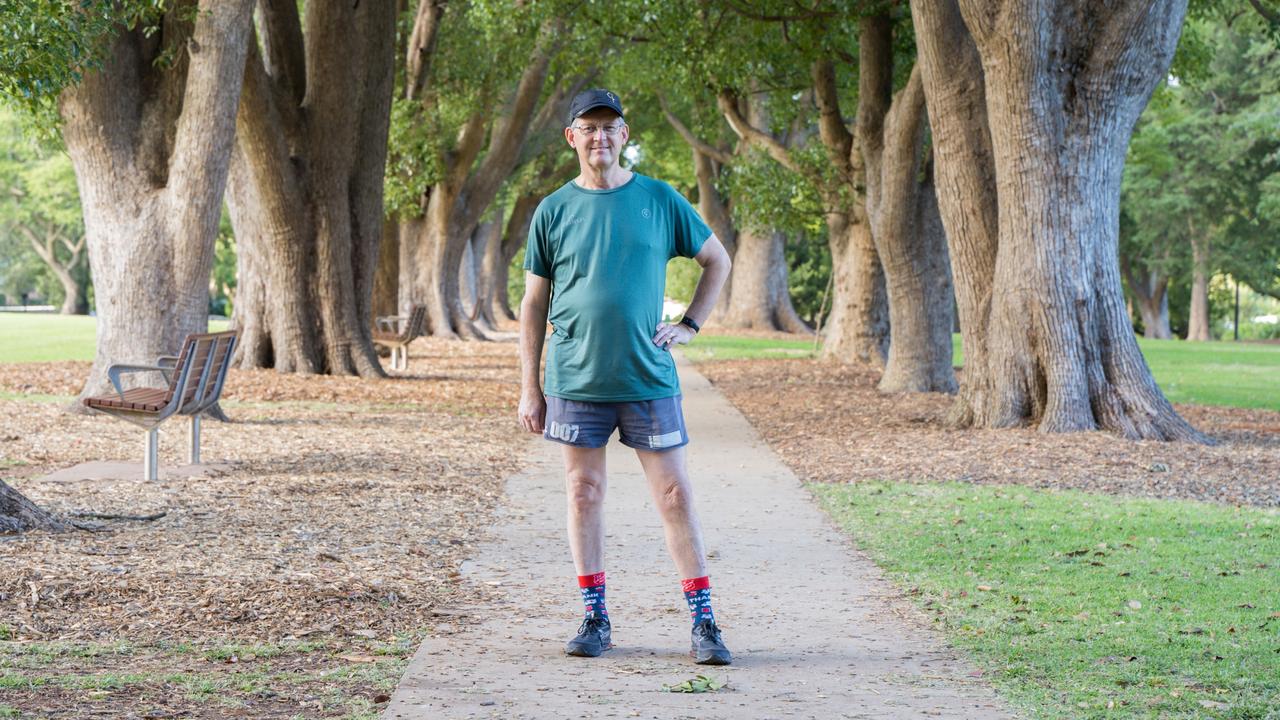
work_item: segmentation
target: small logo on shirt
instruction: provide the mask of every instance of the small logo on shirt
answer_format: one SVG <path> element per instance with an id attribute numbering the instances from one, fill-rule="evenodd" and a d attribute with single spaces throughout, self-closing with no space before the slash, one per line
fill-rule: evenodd
<path id="1" fill-rule="evenodd" d="M 645 219 L 650 219 L 653 213 L 647 208 L 642 208 L 640 215 Z"/>
<path id="2" fill-rule="evenodd" d="M 580 216 L 570 216 L 565 220 L 565 224 L 570 225 L 579 223 L 584 222 L 585 218 Z"/>

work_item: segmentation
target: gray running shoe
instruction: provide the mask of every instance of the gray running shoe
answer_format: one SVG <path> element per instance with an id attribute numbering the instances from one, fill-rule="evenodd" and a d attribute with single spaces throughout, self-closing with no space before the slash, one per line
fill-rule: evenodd
<path id="1" fill-rule="evenodd" d="M 721 633 L 713 620 L 701 620 L 692 627 L 692 644 L 690 653 L 698 665 L 729 665 L 732 661 L 731 653 L 721 639 Z"/>
<path id="2" fill-rule="evenodd" d="M 600 615 L 593 613 L 584 619 L 575 637 L 567 643 L 565 650 L 567 655 L 579 657 L 596 657 L 612 647 L 611 638 L 611 625 L 607 616 Z"/>

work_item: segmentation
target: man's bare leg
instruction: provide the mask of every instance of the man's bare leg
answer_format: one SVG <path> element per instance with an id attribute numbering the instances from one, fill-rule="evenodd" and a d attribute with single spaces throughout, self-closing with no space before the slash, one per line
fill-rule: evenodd
<path id="1" fill-rule="evenodd" d="M 731 653 L 724 644 L 711 609 L 711 588 L 706 569 L 705 554 L 700 525 L 693 501 L 692 489 L 687 470 L 685 449 L 681 447 L 663 452 L 637 450 L 655 503 L 662 517 L 668 549 L 682 578 L 682 585 L 693 622 L 690 653 L 698 664 L 725 665 L 732 663 Z"/>
<path id="2" fill-rule="evenodd" d="M 563 446 L 562 453 L 565 465 L 568 512 L 567 526 L 571 551 L 577 572 L 586 615 L 577 635 L 566 644 L 565 652 L 570 656 L 595 657 L 612 647 L 610 626 L 605 600 L 604 537 L 603 503 L 607 486 L 605 448 L 582 448 Z"/>
<path id="3" fill-rule="evenodd" d="M 682 578 L 698 578 L 707 575 L 704 548 L 699 520 L 693 502 L 692 488 L 687 471 L 685 447 L 681 447 L 663 452 L 636 450 L 644 470 L 654 502 L 661 516 L 668 550 Z"/>
<path id="4" fill-rule="evenodd" d="M 568 519 L 567 526 L 571 551 L 578 576 L 584 576 L 604 571 L 604 528 L 603 505 L 607 487 L 605 448 L 581 448 L 564 445 L 561 450 L 566 470 L 566 487 L 568 503 Z"/>

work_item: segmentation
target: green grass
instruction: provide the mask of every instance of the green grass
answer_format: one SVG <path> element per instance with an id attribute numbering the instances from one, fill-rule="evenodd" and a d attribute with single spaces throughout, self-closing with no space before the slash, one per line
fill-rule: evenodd
<path id="1" fill-rule="evenodd" d="M 1139 339 L 1139 343 L 1157 381 L 1172 402 L 1280 410 L 1280 344 L 1241 343 L 1223 342 L 1189 343 L 1180 341 Z"/>
<path id="2" fill-rule="evenodd" d="M 1274 720 L 1280 712 L 1280 512 L 1190 502 L 1125 499 L 1087 493 L 969 485 L 868 483 L 811 486 L 820 503 L 857 542 L 938 621 L 953 643 L 966 649 L 1004 696 L 1035 718 L 1220 718 Z"/>
<path id="3" fill-rule="evenodd" d="M 96 318 L 88 316 L 64 316 L 55 314 L 3 312 L 0 316 L 0 336 L 5 339 L 0 345 L 0 363 L 37 362 L 68 360 L 93 360 L 95 351 Z M 210 322 L 210 330 L 222 330 L 227 325 L 225 321 Z"/>
<path id="4" fill-rule="evenodd" d="M 723 335 L 707 335 L 697 337 L 692 343 L 682 349 L 686 356 L 693 361 L 752 359 L 771 358 L 809 358 L 814 356 L 814 343 L 812 339 L 804 340 L 786 340 L 742 337 Z"/>
<path id="5" fill-rule="evenodd" d="M 1139 340 L 1139 344 L 1157 382 L 1172 402 L 1265 409 L 1280 411 L 1280 344 L 1218 342 L 1195 343 L 1173 340 Z M 693 361 L 814 357 L 812 340 L 780 340 L 719 335 L 699 336 L 684 353 Z M 960 334 L 953 336 L 953 364 L 957 367 L 964 365 Z"/>

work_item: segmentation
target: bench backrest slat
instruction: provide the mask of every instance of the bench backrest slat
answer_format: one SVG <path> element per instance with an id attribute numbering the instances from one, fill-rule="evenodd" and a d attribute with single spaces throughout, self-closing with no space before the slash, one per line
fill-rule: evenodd
<path id="1" fill-rule="evenodd" d="M 231 355 L 237 334 L 235 330 L 218 333 L 192 334 L 185 339 L 176 364 L 165 399 L 166 406 L 177 399 L 177 412 L 188 414 L 201 411 L 216 402 L 225 374 L 231 363 Z"/>

